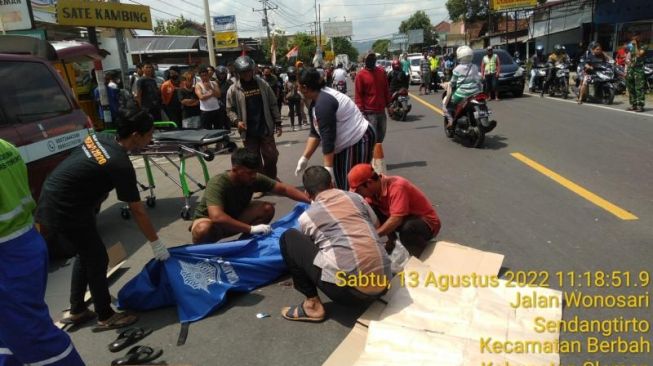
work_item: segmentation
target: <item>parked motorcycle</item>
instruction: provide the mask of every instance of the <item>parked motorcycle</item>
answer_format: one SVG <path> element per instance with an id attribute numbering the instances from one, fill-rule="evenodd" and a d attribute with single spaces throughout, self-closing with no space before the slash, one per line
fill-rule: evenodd
<path id="1" fill-rule="evenodd" d="M 408 113 L 409 113 L 412 107 L 408 94 L 407 88 L 401 88 L 398 92 L 393 93 L 391 107 L 392 112 L 390 116 L 393 120 L 400 121 L 405 121 Z"/>
<path id="2" fill-rule="evenodd" d="M 646 64 L 644 68 L 647 91 L 652 93 L 653 89 L 653 64 Z"/>
<path id="3" fill-rule="evenodd" d="M 487 94 L 481 92 L 471 96 L 456 105 L 455 110 L 450 109 L 449 112 L 453 119 L 452 127 L 447 128 L 447 120 L 445 116 L 444 121 L 444 128 L 446 136 L 452 139 L 457 137 L 466 145 L 471 147 L 478 148 L 482 147 L 485 139 L 485 135 L 496 127 L 498 121 L 490 120 L 491 111 L 487 108 Z"/>
<path id="4" fill-rule="evenodd" d="M 555 73 L 551 81 L 551 85 L 548 85 L 548 92 L 551 97 L 553 97 L 557 94 L 561 95 L 563 99 L 567 99 L 569 92 L 569 76 L 570 76 L 568 63 L 557 63 L 554 65 L 550 65 L 551 69 L 550 72 Z M 540 95 L 544 95 L 544 90 L 542 90 Z"/>
<path id="5" fill-rule="evenodd" d="M 598 65 L 594 67 L 594 72 L 589 75 L 588 86 L 588 91 L 585 96 L 587 101 L 597 103 L 601 103 L 609 105 L 613 103 L 615 95 L 615 84 L 616 82 L 612 65 L 608 64 Z"/>
<path id="6" fill-rule="evenodd" d="M 619 94 L 620 95 L 625 93 L 627 89 L 626 78 L 625 67 L 614 64 L 613 69 L 615 77 L 615 94 Z"/>

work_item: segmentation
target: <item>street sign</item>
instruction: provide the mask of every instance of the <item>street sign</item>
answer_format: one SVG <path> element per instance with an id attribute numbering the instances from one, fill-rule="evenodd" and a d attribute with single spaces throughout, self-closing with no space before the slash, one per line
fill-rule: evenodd
<path id="1" fill-rule="evenodd" d="M 213 17 L 213 22 L 212 27 L 214 32 L 232 31 L 236 30 L 236 20 L 235 15 L 231 15 L 227 16 L 217 16 Z"/>
<path id="2" fill-rule="evenodd" d="M 59 0 L 56 7 L 57 23 L 61 25 L 135 29 L 141 29 L 152 30 L 152 21 L 149 6 L 115 3 L 78 0 Z"/>
<path id="3" fill-rule="evenodd" d="M 323 32 L 325 36 L 330 37 L 348 37 L 353 35 L 353 29 L 351 21 L 345 21 L 341 22 L 327 22 L 323 23 Z"/>
<path id="4" fill-rule="evenodd" d="M 216 49 L 220 49 L 233 48 L 238 47 L 238 39 L 237 32 L 233 31 L 228 32 L 222 32 L 214 33 Z"/>
<path id="5" fill-rule="evenodd" d="M 392 36 L 391 41 L 392 43 L 399 44 L 404 43 L 408 43 L 408 35 L 404 33 L 394 33 Z"/>
<path id="6" fill-rule="evenodd" d="M 31 15 L 29 1 L 17 1 L 19 0 L 10 1 L 4 0 L 6 1 L 0 1 L 0 29 L 5 31 L 18 30 L 27 30 L 33 28 L 33 20 Z"/>
<path id="7" fill-rule="evenodd" d="M 532 8 L 537 5 L 537 0 L 490 0 L 490 6 L 491 10 L 496 11 L 503 11 L 517 9 L 521 9 Z"/>
<path id="8" fill-rule="evenodd" d="M 408 30 L 408 43 L 412 45 L 415 44 L 419 44 L 424 43 L 424 30 L 422 29 L 414 29 L 412 30 Z"/>

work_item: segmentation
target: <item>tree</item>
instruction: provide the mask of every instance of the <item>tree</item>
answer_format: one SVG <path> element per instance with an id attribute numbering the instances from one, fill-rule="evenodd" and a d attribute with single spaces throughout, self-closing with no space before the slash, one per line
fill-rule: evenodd
<path id="1" fill-rule="evenodd" d="M 401 22 L 399 28 L 399 32 L 407 34 L 409 30 L 422 29 L 424 32 L 424 45 L 430 45 L 437 44 L 437 38 L 434 34 L 430 19 L 424 11 L 417 11 L 408 19 Z"/>
<path id="2" fill-rule="evenodd" d="M 390 43 L 390 40 L 386 39 L 379 39 L 374 42 L 372 46 L 372 50 L 376 53 L 378 53 L 383 55 L 387 55 L 388 53 L 388 47 Z"/>
<path id="3" fill-rule="evenodd" d="M 475 21 L 476 20 L 487 17 L 488 13 L 488 2 L 484 0 L 448 0 L 445 5 L 448 11 L 451 20 Z"/>
<path id="4" fill-rule="evenodd" d="M 352 45 L 350 39 L 346 37 L 333 37 L 333 47 L 335 55 L 342 54 L 347 54 L 350 60 L 357 60 L 359 53 L 357 49 Z"/>
<path id="5" fill-rule="evenodd" d="M 154 33 L 158 35 L 197 35 L 199 32 L 191 27 L 191 21 L 186 19 L 182 16 L 176 19 L 166 20 L 156 19 L 156 25 L 154 28 Z"/>

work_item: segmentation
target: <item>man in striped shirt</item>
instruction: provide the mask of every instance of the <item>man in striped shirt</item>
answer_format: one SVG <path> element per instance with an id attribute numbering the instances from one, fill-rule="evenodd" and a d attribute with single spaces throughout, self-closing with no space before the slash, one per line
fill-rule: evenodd
<path id="1" fill-rule="evenodd" d="M 282 316 L 288 320 L 317 322 L 325 319 L 325 311 L 317 292 L 317 287 L 331 299 L 340 304 L 354 306 L 372 301 L 384 293 L 391 279 L 390 260 L 376 230 L 378 220 L 372 209 L 360 195 L 333 188 L 330 172 L 320 166 L 314 166 L 307 169 L 303 176 L 303 185 L 313 202 L 311 207 L 299 217 L 300 231 L 291 229 L 284 233 L 280 239 L 281 252 L 292 276 L 295 288 L 307 298 L 298 305 L 282 308 Z"/>

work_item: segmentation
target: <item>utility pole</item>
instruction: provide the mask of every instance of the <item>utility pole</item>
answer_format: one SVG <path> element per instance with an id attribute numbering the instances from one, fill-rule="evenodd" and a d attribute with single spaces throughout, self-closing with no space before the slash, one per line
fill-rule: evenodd
<path id="1" fill-rule="evenodd" d="M 253 12 L 258 12 L 262 11 L 264 14 L 264 24 L 266 28 L 267 34 L 268 45 L 271 45 L 271 35 L 268 17 L 268 10 L 274 10 L 278 8 L 275 4 L 275 6 L 271 6 L 268 4 L 268 0 L 258 0 L 262 3 L 263 7 L 262 9 L 253 9 L 252 8 Z"/>
<path id="2" fill-rule="evenodd" d="M 214 49 L 214 38 L 212 30 L 212 23 L 210 13 L 208 0 L 204 0 L 204 5 L 205 25 L 207 41 L 208 50 L 209 54 L 209 61 L 212 67 L 216 67 L 216 57 Z"/>

